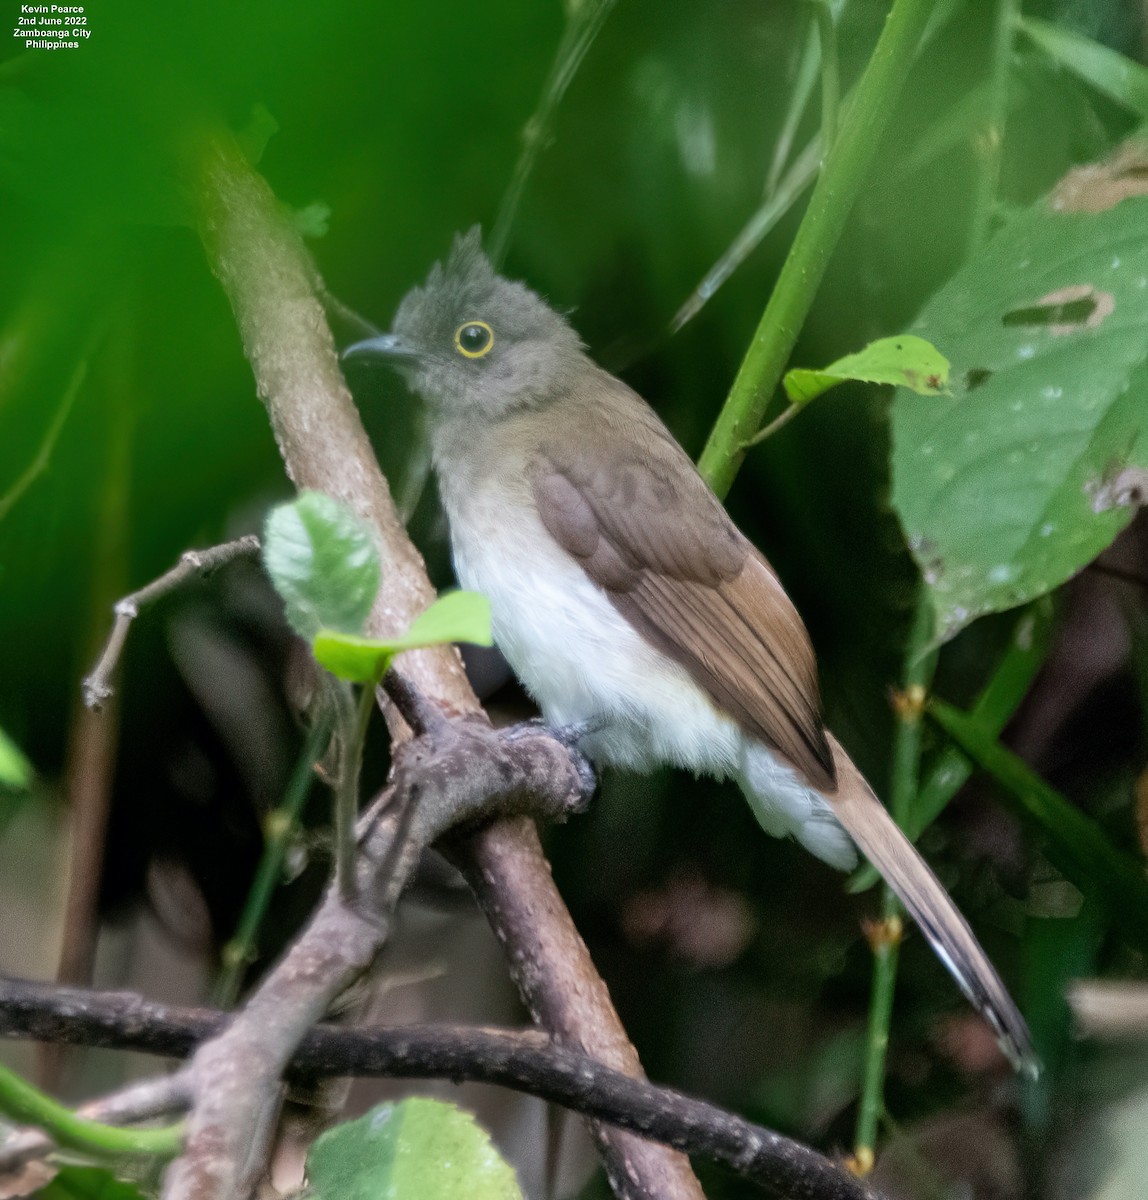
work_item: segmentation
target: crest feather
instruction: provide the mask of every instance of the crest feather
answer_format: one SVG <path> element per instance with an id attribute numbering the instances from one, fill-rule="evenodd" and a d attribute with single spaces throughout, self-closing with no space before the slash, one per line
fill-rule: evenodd
<path id="1" fill-rule="evenodd" d="M 446 275 L 458 284 L 479 288 L 492 286 L 495 278 L 494 269 L 482 247 L 482 231 L 480 225 L 475 224 L 464 234 L 455 234 L 445 270 Z"/>

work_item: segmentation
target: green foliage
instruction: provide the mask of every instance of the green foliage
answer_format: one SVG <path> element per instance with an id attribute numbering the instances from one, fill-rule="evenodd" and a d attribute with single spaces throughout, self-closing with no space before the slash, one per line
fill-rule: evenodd
<path id="1" fill-rule="evenodd" d="M 1012 718 L 1027 694 L 1049 651 L 1053 626 L 1052 604 L 1047 598 L 1036 603 L 1017 620 L 1005 652 L 968 714 L 984 737 L 996 738 Z M 945 746 L 922 779 L 904 829 L 914 841 L 940 814 L 971 776 L 974 766 L 967 756 L 954 745 Z M 864 864 L 847 885 L 851 892 L 860 892 L 876 884 L 880 878 L 872 865 Z"/>
<path id="2" fill-rule="evenodd" d="M 384 19 L 344 0 L 315 9 L 271 0 L 172 7 L 161 20 L 140 0 L 101 7 L 91 45 L 68 57 L 19 51 L 0 66 L 0 515 L 0 626 L 6 643 L 0 721 L 48 783 L 20 803 L 47 806 L 62 773 L 76 681 L 114 598 L 159 573 L 186 547 L 223 539 L 285 486 L 229 307 L 190 230 L 196 198 L 186 176 L 202 128 L 229 127 L 306 237 L 330 292 L 381 328 L 459 228 L 493 227 L 572 5 L 490 0 L 477 21 L 449 6 L 389 5 Z M 692 455 L 702 446 L 778 277 L 821 161 L 810 6 L 742 0 L 629 0 L 614 6 L 542 133 L 507 236 L 506 269 L 570 312 L 592 355 L 648 397 Z M 976 374 L 986 331 L 1060 349 L 1091 390 L 1115 387 L 1092 335 L 1126 364 L 1144 353 L 1136 296 L 1086 337 L 999 323 L 1031 319 L 1060 280 L 1015 289 L 1028 207 L 1074 165 L 1103 158 L 1144 110 L 1144 68 L 1128 59 L 1144 43 L 1136 0 L 1069 6 L 1090 43 L 1061 15 L 1049 26 L 1025 17 L 1011 46 L 997 36 L 999 5 L 955 0 L 932 6 L 931 27 L 871 164 L 789 361 L 826 364 L 927 308 L 927 336 L 954 360 L 953 398 L 896 397 L 894 483 L 901 504 L 914 442 L 943 424 L 953 444 L 984 432 L 981 399 L 1036 401 L 1044 381 Z M 611 985 L 652 1074 L 734 1103 L 759 1088 L 763 1069 L 792 1072 L 793 1086 L 770 1096 L 771 1119 L 828 1147 L 847 1139 L 871 963 L 851 904 L 820 865 L 753 830 L 726 787 L 682 779 L 608 776 L 594 812 L 547 836 L 557 878 L 578 922 L 592 926 Z M 904 600 L 917 580 L 886 502 L 890 463 L 882 397 L 851 387 L 838 403 L 815 404 L 748 458 L 728 499 L 738 523 L 775 565 L 814 636 L 828 721 L 879 789 L 887 774 L 892 721 L 881 699 L 903 668 Z M 1051 919 L 1024 919 L 1043 858 L 987 825 L 991 804 L 959 805 L 923 844 L 1005 976 L 1038 1026 L 1068 968 Z M 189 736 L 224 780 L 237 774 L 188 722 L 186 693 L 166 651 L 166 621 L 183 600 L 137 624 L 125 661 L 115 811 L 150 815 L 113 829 L 108 886 L 126 903 L 142 891 L 158 777 L 172 778 L 173 800 L 157 815 L 179 822 L 180 781 L 162 765 L 186 760 Z M 1052 698 L 1047 673 L 1021 718 L 1040 773 L 1058 769 L 1059 794 L 1133 844 L 1129 781 L 1142 766 L 1141 725 L 1054 727 L 1046 714 L 1058 703 L 1094 717 L 1099 701 L 1064 684 Z M 917 937 L 905 941 L 890 1033 L 892 1114 L 901 1125 L 984 1094 L 986 1081 L 938 1067 L 938 1026 L 960 1007 Z M 997 539 L 985 570 L 1014 564 L 1051 588 L 1108 541 L 1124 514 L 1038 579 L 1028 547 L 997 538 L 1000 509 L 1028 487 L 1064 501 L 1040 471 L 1065 448 L 1054 421 L 1015 430 L 1036 457 L 1002 465 L 925 512 L 924 463 L 915 503 L 936 529 Z M 623 917 L 637 888 L 658 891 L 682 871 L 750 909 L 759 931 L 732 969 L 711 969 L 658 944 L 636 948 Z M 349 379 L 380 460 L 439 588 L 452 584 L 447 546 L 423 469 L 416 405 L 392 376 L 366 373 Z M 1037 623 L 1031 655 L 1010 641 L 1011 621 L 987 617 L 943 647 L 940 684 L 993 740 L 1031 683 L 1050 626 Z M 267 811 L 259 786 L 248 808 L 169 830 L 212 914 L 234 914 L 252 861 L 234 821 Z M 1038 1164 L 1065 1161 L 1050 1129 L 1080 1102 L 1079 1046 L 1061 1071 L 1052 1063 L 1025 1117 L 1027 1192 L 1041 1193 Z M 1085 880 L 1107 872 L 1100 859 L 1074 867 L 1093 941 L 1070 964 L 1101 976 L 1138 970 Z M 926 726 L 922 780 L 909 823 L 933 818 L 972 769 L 971 757 Z M 842 93 L 854 93 L 890 6 L 844 4 L 837 23 Z M 272 906 L 258 944 L 269 953 L 292 933 L 305 899 Z M 698 315 L 669 336 L 670 318 L 719 261 L 727 267 Z M 978 263 L 968 264 L 970 233 L 1021 210 Z M 205 712 L 228 711 L 239 675 L 221 670 Z M 1106 217 L 1059 217 L 1058 230 L 1132 218 L 1128 200 Z M 1142 371 L 1132 368 L 1106 422 L 1137 401 Z M 943 286 L 978 274 L 980 307 Z M 1054 267 L 1074 240 L 1050 235 L 1039 250 Z M 9 824 L 4 849 L 20 856 L 31 825 Z M 699 1037 L 719 1011 L 738 1037 Z M 1099 503 L 1116 497 L 1115 483 L 1101 454 Z M 271 727 L 281 715 L 267 702 L 251 721 Z M 335 317 L 336 338 L 349 341 L 358 327 Z M 1033 818 L 1031 840 L 1057 844 Z"/>
<path id="3" fill-rule="evenodd" d="M 1097 556 L 1130 521 L 1135 508 L 1119 483 L 1127 467 L 1148 467 L 1143 391 L 1148 384 L 1148 323 L 1142 318 L 1148 289 L 1148 199 L 1130 198 L 1102 212 L 1064 212 L 1045 199 L 1015 218 L 931 300 L 915 326 L 950 353 L 959 382 L 954 395 L 925 406 L 901 390 L 893 402 L 893 502 L 934 600 L 940 639 L 947 639 L 983 613 L 1009 608 L 1049 592 Z"/>
<path id="4" fill-rule="evenodd" d="M 842 382 L 853 381 L 906 387 L 920 395 L 940 395 L 947 391 L 950 364 L 930 342 L 910 333 L 874 341 L 859 352 L 845 356 L 821 369 L 798 368 L 788 371 L 783 379 L 786 394 L 793 405 L 804 405 Z"/>
<path id="5" fill-rule="evenodd" d="M 4 731 L 0 728 L 0 790 L 24 791 L 30 786 L 32 775 L 31 766 L 18 747 Z"/>
<path id="6" fill-rule="evenodd" d="M 1141 863 L 1114 847 L 1097 825 L 1039 777 L 1021 759 L 1003 747 L 974 718 L 943 702 L 933 701 L 929 713 L 974 761 L 1000 783 L 1018 811 L 1047 838 L 1047 854 L 1060 870 L 1083 891 L 1100 893 L 1107 899 L 1112 916 L 1140 946 L 1148 946 L 1148 884 Z"/>
<path id="7" fill-rule="evenodd" d="M 1034 17 L 1025 17 L 1018 22 L 1018 28 L 1051 58 L 1108 97 L 1136 114 L 1142 120 L 1148 120 L 1148 68 L 1109 48 L 1071 29 Z"/>
<path id="8" fill-rule="evenodd" d="M 288 622 L 299 636 L 310 641 L 323 629 L 349 634 L 361 633 L 377 594 L 382 570 L 371 531 L 346 506 L 321 492 L 304 492 L 294 501 L 275 508 L 267 517 L 263 542 L 263 562 L 284 604 Z"/>
<path id="9" fill-rule="evenodd" d="M 492 644 L 490 605 L 486 597 L 478 593 L 460 590 L 444 595 L 417 617 L 405 633 L 393 639 L 374 639 L 323 628 L 314 637 L 313 648 L 316 659 L 324 667 L 340 678 L 354 682 L 369 683 L 378 681 L 385 673 L 396 655 L 406 650 L 442 644 L 461 642 L 488 646 Z"/>
<path id="10" fill-rule="evenodd" d="M 135 1186 L 117 1179 L 115 1175 L 105 1170 L 97 1168 L 69 1166 L 60 1169 L 50 1183 L 36 1193 L 42 1200 L 144 1200 L 144 1193 Z"/>
<path id="11" fill-rule="evenodd" d="M 307 1162 L 310 1200 L 373 1200 L 384 1196 L 394 1200 L 523 1200 L 513 1171 L 503 1160 L 471 1115 L 450 1104 L 416 1097 L 397 1104 L 381 1104 L 361 1118 L 337 1126 L 323 1134 L 311 1148 Z"/>

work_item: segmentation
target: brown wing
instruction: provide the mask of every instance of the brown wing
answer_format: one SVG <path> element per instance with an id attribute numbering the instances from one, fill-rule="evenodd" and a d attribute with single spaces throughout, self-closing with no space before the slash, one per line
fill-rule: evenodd
<path id="1" fill-rule="evenodd" d="M 620 382 L 602 372 L 598 397 L 578 401 L 578 419 L 557 417 L 555 433 L 532 464 L 531 484 L 541 518 L 550 533 L 606 592 L 617 609 L 653 644 L 682 666 L 720 708 L 761 741 L 777 750 L 816 787 L 833 790 L 836 773 L 822 723 L 814 657 L 804 626 L 767 563 L 741 533 L 652 410 Z"/>

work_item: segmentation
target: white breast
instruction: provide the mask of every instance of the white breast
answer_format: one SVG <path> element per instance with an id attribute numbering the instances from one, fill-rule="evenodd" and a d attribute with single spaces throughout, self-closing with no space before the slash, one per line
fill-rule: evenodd
<path id="1" fill-rule="evenodd" d="M 832 816 L 825 800 L 764 746 L 743 734 L 735 722 L 720 713 L 684 670 L 643 639 L 543 526 L 521 472 L 492 473 L 480 453 L 472 455 L 466 471 L 456 456 L 451 473 L 440 471 L 440 489 L 450 524 L 456 571 L 460 584 L 490 598 L 495 641 L 550 723 L 560 725 L 603 719 L 606 725 L 581 743 L 595 760 L 644 771 L 668 763 L 710 775 L 736 777 L 763 827 L 774 836 L 794 835 L 818 856 L 843 868 L 851 862 L 851 844 Z"/>
<path id="2" fill-rule="evenodd" d="M 450 514 L 455 566 L 461 586 L 485 593 L 491 601 L 495 641 L 550 723 L 559 725 L 606 717 L 610 725 L 587 741 L 587 749 L 597 759 L 642 770 L 666 762 L 720 775 L 731 773 L 736 767 L 741 736 L 733 722 L 719 714 L 686 672 L 642 639 L 580 567 L 554 540 L 543 526 L 532 504 L 509 488 L 487 486 L 469 495 L 465 514 Z"/>

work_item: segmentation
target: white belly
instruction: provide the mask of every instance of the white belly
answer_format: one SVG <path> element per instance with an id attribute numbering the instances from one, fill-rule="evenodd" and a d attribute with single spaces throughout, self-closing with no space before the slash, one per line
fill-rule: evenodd
<path id="1" fill-rule="evenodd" d="M 465 520 L 451 519 L 455 567 L 461 586 L 484 593 L 490 600 L 495 641 L 551 725 L 562 725 L 602 719 L 605 727 L 584 739 L 583 747 L 596 761 L 644 771 L 667 763 L 715 776 L 737 778 L 763 828 L 775 836 L 793 835 L 818 856 L 844 869 L 855 861 L 851 843 L 832 815 L 827 802 L 763 745 L 744 735 L 735 722 L 719 712 L 684 670 L 644 640 L 616 610 L 606 595 L 546 532 L 532 506 L 509 503 L 507 495 L 477 490 L 467 497 Z"/>
<path id="2" fill-rule="evenodd" d="M 720 776 L 736 772 L 741 735 L 735 723 L 718 712 L 685 671 L 643 640 L 579 566 L 554 541 L 533 512 L 519 508 L 510 515 L 502 504 L 482 513 L 483 500 L 472 498 L 465 522 L 451 522 L 456 573 L 462 586 L 484 593 L 491 601 L 494 639 L 551 724 L 565 724 L 603 718 L 608 726 L 585 741 L 589 753 L 600 761 L 646 770 L 665 762 Z"/>

